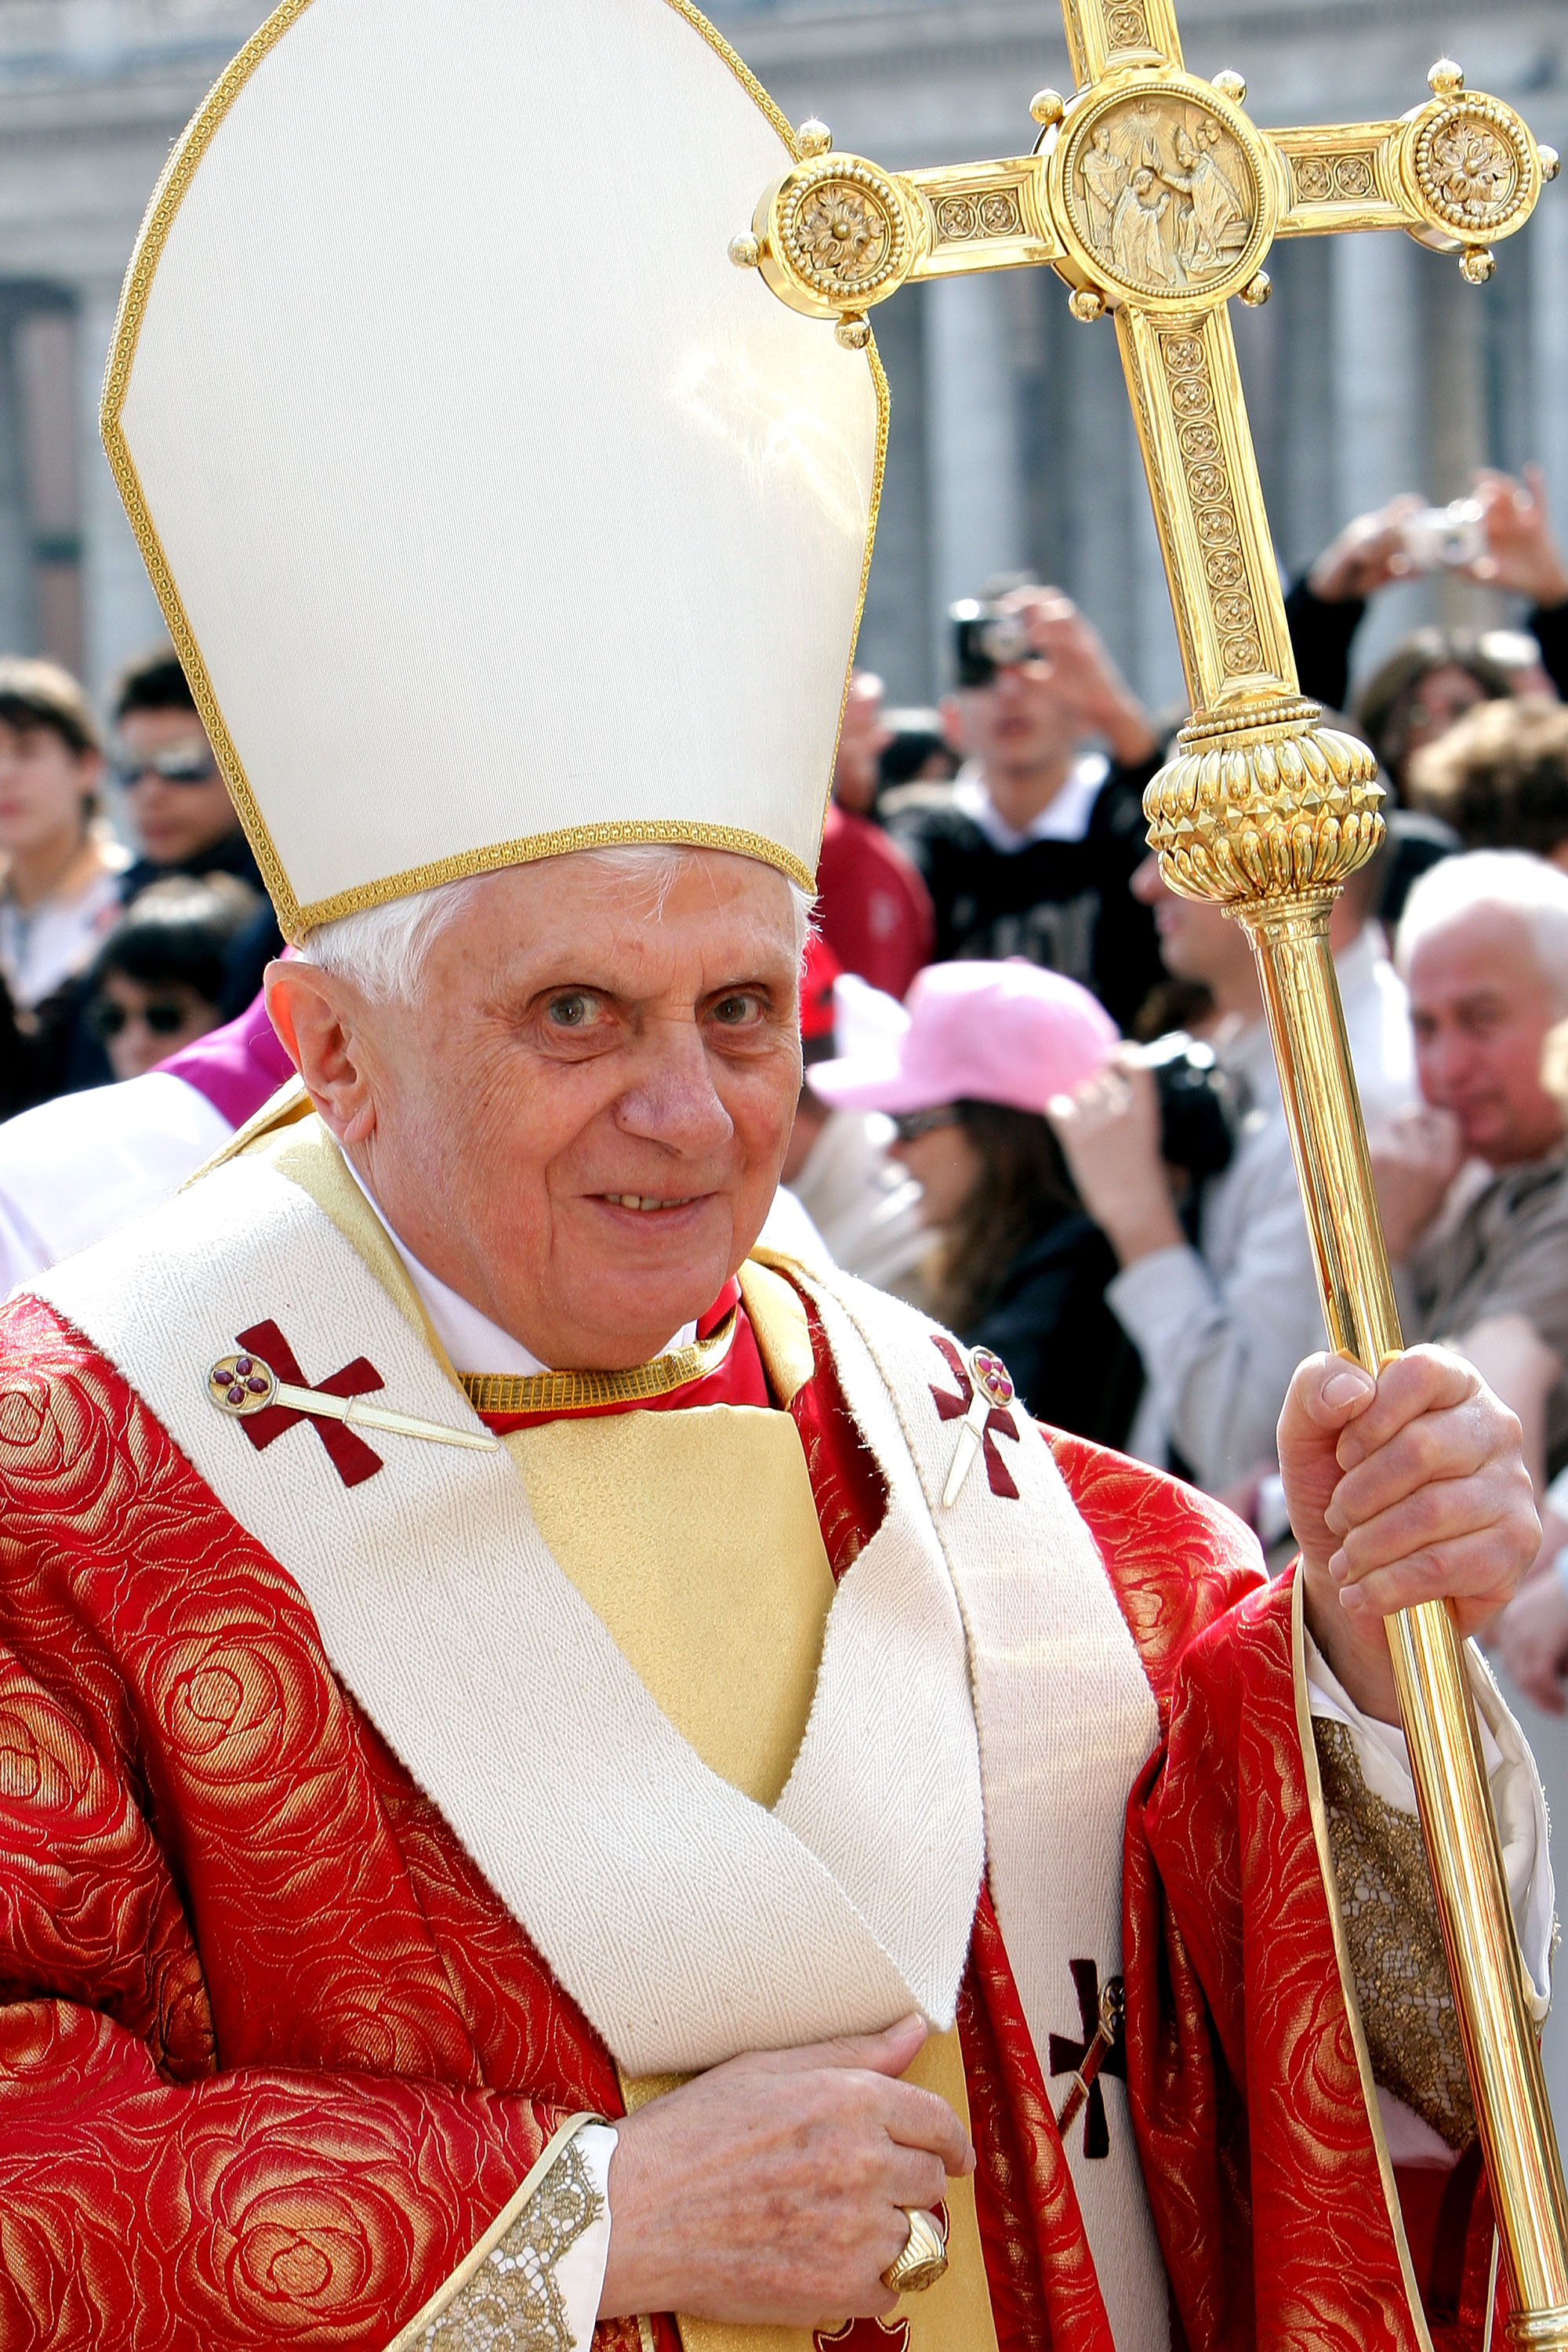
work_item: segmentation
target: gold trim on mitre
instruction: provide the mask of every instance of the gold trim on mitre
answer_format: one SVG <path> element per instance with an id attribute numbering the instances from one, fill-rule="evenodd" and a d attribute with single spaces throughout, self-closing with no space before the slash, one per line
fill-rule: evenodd
<path id="1" fill-rule="evenodd" d="M 620 1370 L 546 1370 L 533 1375 L 460 1373 L 459 1381 L 475 1413 L 496 1415 L 543 1413 L 563 1414 L 611 1405 L 642 1402 L 661 1397 L 716 1370 L 727 1358 L 737 1330 L 737 1313 L 733 1308 L 709 1338 L 667 1352 L 645 1364 Z"/>
<path id="2" fill-rule="evenodd" d="M 586 848 L 653 843 L 722 849 L 766 862 L 813 895 L 816 878 L 794 856 L 761 835 L 695 823 L 632 820 L 515 837 L 301 905 L 289 881 L 215 692 L 206 665 L 150 510 L 121 422 L 152 284 L 179 208 L 213 138 L 256 68 L 312 4 L 312 0 L 282 0 L 226 68 L 175 143 L 149 202 L 123 284 L 107 362 L 100 412 L 100 436 L 125 511 L 211 745 L 286 939 L 298 945 L 314 926 L 448 882 Z M 866 346 L 879 419 L 860 584 L 839 711 L 840 735 L 853 676 L 855 649 L 863 615 L 885 470 L 890 409 L 889 384 L 873 341 Z M 719 56 L 780 138 L 793 163 L 803 153 L 789 121 L 731 46 L 690 0 L 664 0 Z M 831 800 L 831 773 L 825 787 L 820 842 Z"/>

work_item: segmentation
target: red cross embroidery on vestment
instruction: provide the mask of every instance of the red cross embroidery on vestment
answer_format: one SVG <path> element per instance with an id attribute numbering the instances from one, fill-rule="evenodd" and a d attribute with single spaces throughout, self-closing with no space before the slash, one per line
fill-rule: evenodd
<path id="1" fill-rule="evenodd" d="M 994 1441 L 1000 1435 L 1017 1443 L 1020 1433 L 1010 1411 L 994 1407 L 987 1418 L 984 1434 L 983 1454 L 992 1494 L 1006 1499 L 1019 1499 L 1019 1493 Z M 958 1346 L 945 1336 L 932 1334 L 933 1342 L 960 1383 L 960 1393 L 955 1395 L 932 1383 L 931 1391 L 942 1422 L 963 1418 L 968 1412 L 975 1392 L 973 1379 Z"/>
<path id="2" fill-rule="evenodd" d="M 315 1418 L 291 1407 L 274 1405 L 244 1419 L 240 1424 L 253 1446 L 261 1452 L 297 1423 L 308 1422 L 315 1430 L 345 1486 L 353 1487 L 376 1474 L 384 1466 L 382 1459 L 361 1437 L 339 1421 Z M 265 1320 L 237 1335 L 237 1344 L 262 1358 L 284 1382 L 304 1388 L 311 1387 L 276 1321 Z M 343 1398 L 365 1394 L 384 1389 L 384 1379 L 362 1355 L 314 1387 L 314 1393 Z"/>

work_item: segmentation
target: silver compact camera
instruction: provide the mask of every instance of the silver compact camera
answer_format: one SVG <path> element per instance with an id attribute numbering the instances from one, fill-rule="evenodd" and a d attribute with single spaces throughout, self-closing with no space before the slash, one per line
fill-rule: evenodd
<path id="1" fill-rule="evenodd" d="M 1402 530 L 1403 549 L 1413 569 L 1420 572 L 1468 567 L 1487 552 L 1482 508 L 1475 499 L 1458 499 L 1442 507 L 1428 507 L 1406 519 Z"/>

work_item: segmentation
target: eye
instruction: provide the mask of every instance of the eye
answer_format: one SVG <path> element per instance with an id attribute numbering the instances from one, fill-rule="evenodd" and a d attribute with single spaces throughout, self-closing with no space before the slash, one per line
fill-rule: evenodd
<path id="1" fill-rule="evenodd" d="M 751 992 L 734 992 L 719 998 L 711 1007 L 712 1017 L 721 1024 L 731 1027 L 743 1025 L 760 1017 L 763 1008 L 761 998 Z"/>
<path id="2" fill-rule="evenodd" d="M 547 1017 L 552 1026 L 572 1032 L 580 1033 L 593 1026 L 601 1015 L 603 1009 L 598 999 L 586 991 L 567 991 L 549 1001 Z"/>

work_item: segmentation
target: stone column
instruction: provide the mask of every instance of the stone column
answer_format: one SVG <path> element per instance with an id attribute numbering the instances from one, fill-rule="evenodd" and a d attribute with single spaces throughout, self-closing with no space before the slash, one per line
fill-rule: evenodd
<path id="1" fill-rule="evenodd" d="M 1006 283 L 999 275 L 933 280 L 924 290 L 924 370 L 931 560 L 931 622 L 939 679 L 951 676 L 945 613 L 952 600 L 979 593 L 989 576 L 1026 563 L 1026 528 Z"/>
<path id="2" fill-rule="evenodd" d="M 1427 474 L 1425 394 L 1421 377 L 1422 331 L 1416 269 L 1455 266 L 1419 249 L 1399 233 L 1363 233 L 1334 237 L 1331 298 L 1336 463 L 1334 510 L 1322 518 L 1321 545 L 1348 520 L 1405 489 L 1434 494 Z M 1363 677 L 1397 639 L 1432 616 L 1432 596 L 1425 583 L 1383 591 L 1373 602 L 1355 646 L 1355 670 Z"/>
<path id="3" fill-rule="evenodd" d="M 936 690 L 930 618 L 928 488 L 925 450 L 924 288 L 907 288 L 874 314 L 875 338 L 889 387 L 891 422 L 874 552 L 857 653 L 858 664 L 883 677 L 890 706 L 928 703 Z"/>
<path id="4" fill-rule="evenodd" d="M 1488 459 L 1488 437 L 1485 383 L 1485 299 L 1464 280 L 1452 256 L 1416 257 L 1427 260 L 1422 276 L 1423 373 L 1426 389 L 1429 442 L 1428 486 L 1434 503 L 1442 504 L 1467 495 L 1476 469 Z M 1495 627 L 1502 616 L 1495 594 L 1461 577 L 1441 571 L 1432 583 L 1437 619 L 1447 627 Z"/>
<path id="5" fill-rule="evenodd" d="M 31 555 L 13 338 L 15 322 L 9 309 L 0 309 L 0 654 L 26 654 L 35 650 Z"/>
<path id="6" fill-rule="evenodd" d="M 1568 547 L 1568 188 L 1562 184 L 1547 191 L 1526 233 L 1531 240 L 1531 370 L 1534 382 L 1532 452 L 1545 472 L 1558 540 Z"/>
<path id="7" fill-rule="evenodd" d="M 162 616 L 102 449 L 99 416 L 104 367 L 119 299 L 120 279 L 88 279 L 79 287 L 78 349 L 83 618 L 86 674 L 89 690 L 101 698 L 121 663 L 158 637 L 163 628 Z"/>
<path id="8" fill-rule="evenodd" d="M 1167 716 L 1176 705 L 1186 705 L 1187 694 L 1167 583 L 1145 476 L 1134 433 L 1130 461 L 1128 602 L 1131 621 L 1132 641 L 1128 670 L 1129 680 L 1152 715 Z"/>

